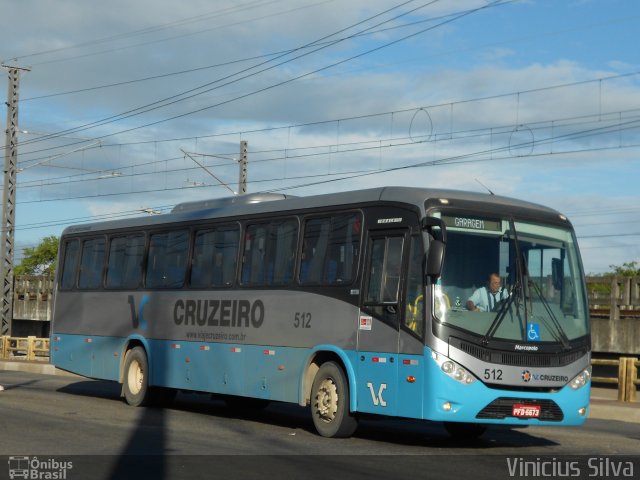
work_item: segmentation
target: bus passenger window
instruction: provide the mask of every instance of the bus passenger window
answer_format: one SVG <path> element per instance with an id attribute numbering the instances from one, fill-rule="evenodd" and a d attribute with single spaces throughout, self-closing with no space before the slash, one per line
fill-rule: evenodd
<path id="1" fill-rule="evenodd" d="M 148 258 L 146 277 L 146 286 L 149 288 L 174 288 L 181 287 L 184 283 L 188 246 L 189 233 L 185 231 L 170 232 L 151 235 Z"/>
<path id="2" fill-rule="evenodd" d="M 103 265 L 105 256 L 105 242 L 104 238 L 85 240 L 83 244 L 78 285 L 80 289 L 93 289 L 100 288 L 102 284 Z"/>
<path id="3" fill-rule="evenodd" d="M 293 221 L 286 221 L 279 224 L 272 224 L 271 228 L 270 243 L 270 247 L 268 250 L 268 264 L 271 266 L 268 278 L 268 283 L 277 285 L 290 283 L 293 275 L 293 271 L 297 240 L 297 222 Z"/>
<path id="4" fill-rule="evenodd" d="M 399 300 L 399 289 L 400 283 L 402 254 L 404 241 L 403 237 L 376 238 L 372 242 L 370 271 L 370 275 L 366 299 L 367 303 L 375 305 L 397 304 Z"/>
<path id="5" fill-rule="evenodd" d="M 296 220 L 285 220 L 283 221 L 273 221 L 267 224 L 251 225 L 247 226 L 242 273 L 242 283 L 250 285 L 285 285 L 291 282 L 295 260 L 298 227 Z"/>
<path id="6" fill-rule="evenodd" d="M 324 281 L 329 284 L 342 283 L 351 283 L 353 279 L 354 269 L 358 249 L 361 226 L 359 214 L 338 215 L 332 218 L 333 228 L 329 248 L 328 257 L 325 267 L 325 274 Z"/>
<path id="7" fill-rule="evenodd" d="M 360 215 L 355 213 L 337 215 L 330 217 L 310 219 L 305 222 L 302 256 L 298 277 L 301 284 L 318 284 L 322 285 L 349 284 L 353 281 L 359 248 L 361 225 Z"/>
<path id="8" fill-rule="evenodd" d="M 190 284 L 193 287 L 203 288 L 221 286 L 229 286 L 234 282 L 240 233 L 238 227 L 223 227 L 213 230 L 205 230 L 196 232 L 192 265 Z"/>
<path id="9" fill-rule="evenodd" d="M 320 283 L 323 276 L 323 270 L 331 226 L 331 221 L 328 219 L 316 219 L 307 221 L 305 225 L 305 231 L 303 244 L 302 259 L 300 266 L 299 279 L 301 283 Z"/>
<path id="10" fill-rule="evenodd" d="M 242 283 L 250 285 L 259 285 L 264 283 L 264 268 L 266 248 L 266 236 L 267 230 L 264 225 L 251 225 L 246 228 L 245 243 L 242 271 Z"/>
<path id="11" fill-rule="evenodd" d="M 61 289 L 70 289 L 74 288 L 76 275 L 78 264 L 79 242 L 78 240 L 72 240 L 64 243 L 64 255 L 62 272 L 61 277 Z"/>
<path id="12" fill-rule="evenodd" d="M 145 239 L 144 235 L 130 235 L 121 237 L 112 237 L 110 243 L 108 266 L 106 281 L 106 288 L 123 288 L 134 289 L 139 286 L 142 278 L 142 264 L 144 255 L 145 243 Z"/>

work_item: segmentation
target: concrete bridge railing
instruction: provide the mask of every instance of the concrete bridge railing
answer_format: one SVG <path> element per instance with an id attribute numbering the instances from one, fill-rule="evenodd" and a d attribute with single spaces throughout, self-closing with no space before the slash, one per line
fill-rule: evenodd
<path id="1" fill-rule="evenodd" d="M 640 276 L 630 277 L 612 276 L 614 277 L 587 277 L 587 286 L 589 298 L 589 303 L 592 316 L 600 316 L 607 317 L 612 320 L 616 320 L 626 317 L 640 317 Z"/>
<path id="2" fill-rule="evenodd" d="M 640 277 L 614 277 L 587 277 L 587 283 L 592 329 L 592 347 L 595 352 L 629 354 L 636 355 L 640 354 Z M 50 321 L 52 316 L 53 277 L 45 276 L 24 276 L 15 278 L 14 299 L 14 311 L 13 318 L 17 320 L 29 320 Z"/>
<path id="3" fill-rule="evenodd" d="M 632 277 L 614 276 L 610 277 L 587 277 L 587 284 L 590 309 L 592 332 L 592 349 L 597 352 L 606 352 L 630 354 L 640 354 L 640 276 Z"/>
<path id="4" fill-rule="evenodd" d="M 27 320 L 50 321 L 52 316 L 53 277 L 47 276 L 17 276 L 14 281 L 14 296 L 13 319 Z"/>

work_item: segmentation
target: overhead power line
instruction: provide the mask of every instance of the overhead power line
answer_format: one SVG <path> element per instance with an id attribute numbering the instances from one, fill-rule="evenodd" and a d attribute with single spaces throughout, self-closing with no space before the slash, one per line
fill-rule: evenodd
<path id="1" fill-rule="evenodd" d="M 16 227 L 16 230 L 28 230 L 76 224 L 81 223 L 100 221 L 133 216 L 138 216 L 147 209 L 142 207 L 136 209 L 88 216 L 84 216 L 37 222 L 21 224 Z M 152 210 L 161 212 L 171 210 L 175 205 L 163 205 L 161 206 L 157 206 L 147 207 Z"/>
<path id="2" fill-rule="evenodd" d="M 216 104 L 204 107 L 188 112 L 116 132 L 98 137 L 102 139 L 148 127 L 231 103 L 235 101 L 255 95 L 292 82 L 311 75 L 345 63 L 396 44 L 448 23 L 456 20 L 475 12 L 488 8 L 512 2 L 516 0 L 495 0 L 495 1 L 437 24 L 368 50 L 361 53 L 314 70 L 233 98 Z M 123 114 L 82 126 L 60 132 L 48 138 L 52 138 L 57 135 L 80 131 L 138 115 L 145 112 L 173 104 L 230 84 L 258 74 L 310 54 L 309 52 L 282 62 L 233 80 L 221 85 L 166 103 L 167 99 L 156 102 L 143 111 L 137 111 L 143 106 Z M 352 26 L 320 39 L 320 41 L 353 27 Z M 400 6 L 396 6 L 365 21 L 368 21 Z M 412 12 L 429 4 L 434 3 L 439 0 L 435 0 L 410 11 Z M 25 143 L 32 143 L 46 139 L 46 137 Z M 367 29 L 376 27 L 391 20 L 387 20 Z M 173 98 L 185 95 L 186 92 L 170 97 Z M 312 53 L 327 47 L 323 46 L 311 52 Z M 202 88 L 203 86 L 188 91 L 189 92 Z M 405 12 L 399 16 L 405 15 L 410 12 Z M 218 83 L 217 81 L 206 84 Z M 277 57 L 269 61 L 277 60 Z M 160 107 L 157 103 L 163 103 Z M 245 70 L 250 70 L 256 66 Z"/>
<path id="3" fill-rule="evenodd" d="M 582 235 L 578 238 L 586 239 L 595 238 L 611 238 L 612 234 L 610 233 L 606 233 L 608 234 L 592 235 Z M 640 232 L 634 233 L 624 233 L 616 232 L 614 237 L 623 237 L 636 236 L 640 236 Z"/>
<path id="4" fill-rule="evenodd" d="M 387 13 L 410 3 L 415 0 L 408 0 L 404 2 L 373 16 L 316 40 L 295 48 L 290 51 L 212 81 L 145 105 L 80 126 L 69 129 L 23 143 L 23 145 L 35 143 L 57 137 L 62 134 L 74 133 L 96 127 L 101 126 L 145 113 L 196 97 L 214 90 L 260 74 L 264 72 L 311 54 L 345 40 L 339 39 L 319 47 L 314 50 L 283 61 L 252 73 L 246 73 L 285 57 L 291 53 L 303 50 L 325 40 Z M 434 3 L 440 0 L 432 0 L 429 4 Z M 235 79 L 229 79 L 245 74 L 245 75 Z M 388 20 L 382 23 L 397 19 L 395 18 Z M 198 90 L 208 88 L 202 92 Z M 212 85 L 218 85 L 208 89 Z M 406 15 L 406 12 L 400 15 Z M 366 30 L 376 27 L 371 27 Z"/>
<path id="5" fill-rule="evenodd" d="M 560 139 L 578 139 L 601 134 L 610 129 L 610 125 L 601 129 L 591 129 L 579 132 L 574 132 L 560 136 L 547 138 L 540 141 L 534 141 L 526 142 L 516 145 L 510 145 L 464 154 L 449 157 L 437 160 L 416 163 L 408 165 L 392 167 L 370 172 L 347 176 L 340 178 L 293 186 L 283 187 L 269 191 L 284 191 L 338 181 L 346 180 L 383 173 L 388 173 L 415 168 L 430 166 L 489 161 L 498 160 L 498 158 L 494 158 L 493 154 L 523 147 L 556 142 Z M 526 156 L 512 155 L 511 158 L 528 158 L 534 156 L 544 156 L 562 154 L 575 153 L 564 151 L 562 152 L 548 152 Z M 629 122 L 624 122 L 625 128 L 637 128 L 640 124 L 640 120 L 636 120 Z M 619 147 L 604 147 L 600 149 L 587 149 L 579 151 L 593 151 Z M 504 160 L 504 157 L 500 157 L 499 160 Z M 640 145 L 634 145 L 635 148 Z"/>
<path id="6" fill-rule="evenodd" d="M 451 143 L 460 140 L 466 142 L 474 138 L 478 139 L 503 135 L 513 132 L 513 125 L 487 127 L 434 134 L 429 138 L 420 139 L 408 135 L 342 143 L 333 143 L 306 147 L 284 148 L 265 150 L 252 150 L 251 153 L 254 157 L 252 164 L 271 162 L 284 160 L 289 161 L 308 159 L 326 155 L 328 151 L 342 155 L 355 152 L 379 149 L 381 145 L 396 147 L 419 143 L 437 143 L 444 139 Z M 18 188 L 39 188 L 48 186 L 77 183 L 101 178 L 109 179 L 114 177 L 113 173 L 117 172 L 119 178 L 127 178 L 181 172 L 195 169 L 194 167 L 169 169 L 161 171 L 130 173 L 124 173 L 128 170 L 178 160 L 184 157 L 173 157 L 138 163 L 120 167 L 114 166 L 106 170 L 93 170 L 72 175 L 60 176 L 43 180 L 34 180 L 18 183 Z M 610 133 L 611 127 L 617 132 L 618 123 L 606 126 L 609 130 L 604 130 L 602 118 L 616 117 L 622 118 L 622 112 L 609 112 L 595 114 L 542 120 L 526 125 L 533 134 L 538 130 L 547 130 L 552 124 L 561 124 L 565 129 L 598 125 L 602 133 Z M 640 120 L 640 108 L 624 112 L 628 122 Z M 211 153 L 205 156 L 226 159 L 237 153 Z M 228 162 L 206 165 L 213 168 L 228 165 Z M 266 158 L 255 158 L 255 154 L 271 154 L 275 154 Z M 102 175 L 96 178 L 88 178 L 89 174 Z M 536 146 L 541 144 L 541 139 L 531 144 Z M 554 137 L 554 143 L 564 138 Z M 633 112 L 639 113 L 632 117 L 627 116 Z"/>
<path id="7" fill-rule="evenodd" d="M 20 99 L 21 103 L 61 96 L 65 96 L 128 85 L 177 76 L 184 75 L 231 65 L 293 53 L 300 48 L 291 48 L 293 49 L 282 50 L 249 57 L 240 58 L 214 64 L 176 71 L 161 74 L 98 85 L 59 92 L 46 94 Z M 429 18 L 392 26 L 370 30 L 349 36 L 341 40 L 354 39 L 366 36 L 370 36 L 395 30 L 408 28 L 421 24 L 448 18 L 462 12 L 458 12 L 445 15 L 430 17 Z M 306 49 L 331 43 L 329 40 L 322 42 L 317 42 L 302 48 Z"/>
<path id="8" fill-rule="evenodd" d="M 277 2 L 278 0 L 255 0 L 253 1 L 220 9 L 210 12 L 162 24 L 100 38 L 77 43 L 72 45 L 12 56 L 11 59 L 15 61 L 71 50 L 102 44 L 145 35 L 167 29 L 212 19 L 218 17 L 259 7 Z M 69 58 L 54 60 L 56 61 L 68 60 Z M 50 62 L 42 62 L 41 64 Z"/>
<path id="9" fill-rule="evenodd" d="M 370 169 L 351 172 L 342 172 L 329 175 L 325 174 L 309 175 L 300 176 L 299 178 L 325 178 L 325 179 L 303 184 L 284 186 L 280 188 L 265 190 L 271 192 L 292 190 L 301 188 L 385 173 L 389 173 L 423 167 L 504 160 L 509 158 L 518 159 L 557 155 L 564 155 L 578 152 L 607 150 L 614 148 L 623 148 L 619 146 L 613 147 L 592 148 L 569 151 L 536 153 L 524 156 L 512 154 L 500 157 L 495 157 L 495 153 L 504 153 L 524 147 L 542 145 L 563 140 L 572 140 L 586 138 L 610 132 L 614 128 L 638 128 L 640 124 L 640 119 L 627 122 L 623 122 L 619 125 L 610 125 L 603 127 L 584 130 L 538 140 L 528 141 L 515 145 L 501 146 L 429 161 L 424 161 L 407 165 L 402 165 L 379 169 Z M 176 187 L 113 193 L 97 194 L 18 202 L 23 204 L 105 197 L 176 190 L 180 190 L 185 187 Z M 292 177 L 286 178 L 279 177 L 267 179 L 253 180 L 250 184 L 296 179 Z M 394 144 L 358 149 L 365 150 L 400 147 L 399 144 Z M 407 145 L 416 144 L 410 140 Z M 640 144 L 636 144 L 628 147 L 636 147 Z M 327 175 L 334 178 L 326 179 Z"/>
<path id="10" fill-rule="evenodd" d="M 336 0 L 323 0 L 318 2 L 293 8 L 275 13 L 229 23 L 195 31 L 187 32 L 172 36 L 119 47 L 115 47 L 103 50 L 67 57 L 34 63 L 33 66 L 39 66 L 97 56 L 121 51 L 134 49 L 164 42 L 168 42 L 194 36 L 212 31 L 238 26 L 292 13 L 301 10 L 314 7 L 326 3 L 332 2 Z M 281 0 L 274 0 L 264 4 L 274 3 Z"/>
<path id="11" fill-rule="evenodd" d="M 610 75 L 593 79 L 583 80 L 534 88 L 479 97 L 475 97 L 447 102 L 395 110 L 393 111 L 381 112 L 309 122 L 234 131 L 230 131 L 198 136 L 170 138 L 118 143 L 102 143 L 102 148 L 150 144 L 218 138 L 228 136 L 234 136 L 268 132 L 280 130 L 293 129 L 324 125 L 339 122 L 343 123 L 349 121 L 367 119 L 410 112 L 420 109 L 426 110 L 444 107 L 453 107 L 466 104 L 515 96 L 520 96 L 558 89 L 574 87 L 589 84 L 600 84 L 604 82 L 640 75 L 640 71 L 634 71 L 614 75 Z M 45 152 L 83 143 L 85 140 L 54 147 L 49 147 L 28 152 L 21 152 L 21 156 Z M 637 108 L 618 112 L 622 114 L 637 111 Z M 45 134 L 50 137 L 56 137 L 57 133 Z M 106 138 L 111 135 L 93 138 L 93 140 Z M 598 115 L 608 115 L 604 111 Z M 20 143 L 24 145 L 30 143 L 30 141 Z"/>

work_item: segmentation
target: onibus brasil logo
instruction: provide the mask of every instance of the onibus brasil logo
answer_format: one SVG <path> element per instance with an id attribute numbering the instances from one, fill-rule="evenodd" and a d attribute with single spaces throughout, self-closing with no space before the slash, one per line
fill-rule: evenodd
<path id="1" fill-rule="evenodd" d="M 38 480 L 67 480 L 67 471 L 72 469 L 73 465 L 71 461 L 61 461 L 50 458 L 43 460 L 37 457 L 19 456 L 10 456 L 8 460 L 9 476 L 12 480 L 18 478 Z"/>

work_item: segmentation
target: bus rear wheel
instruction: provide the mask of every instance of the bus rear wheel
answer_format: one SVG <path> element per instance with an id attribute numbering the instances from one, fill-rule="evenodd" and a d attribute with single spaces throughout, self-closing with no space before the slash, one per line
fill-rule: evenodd
<path id="1" fill-rule="evenodd" d="M 349 437 L 354 433 L 357 427 L 357 419 L 349 412 L 349 389 L 346 377 L 341 367 L 334 362 L 327 362 L 322 365 L 318 371 L 313 382 L 311 394 L 311 409 L 314 426 L 320 435 L 326 437 Z"/>
<path id="2" fill-rule="evenodd" d="M 142 406 L 147 404 L 149 400 L 148 373 L 148 362 L 146 354 L 142 347 L 136 346 L 127 353 L 125 360 L 123 390 L 125 398 L 128 404 L 132 406 Z"/>

